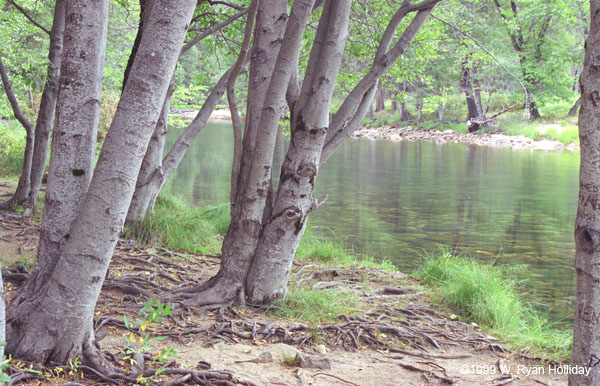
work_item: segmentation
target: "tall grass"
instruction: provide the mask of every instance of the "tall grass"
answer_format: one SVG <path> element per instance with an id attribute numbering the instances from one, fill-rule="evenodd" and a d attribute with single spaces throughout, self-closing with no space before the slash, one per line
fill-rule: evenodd
<path id="1" fill-rule="evenodd" d="M 325 236 L 320 228 L 309 226 L 305 232 L 300 242 L 296 252 L 295 257 L 299 259 L 309 259 L 332 265 L 349 265 L 362 266 L 387 270 L 388 271 L 395 271 L 397 268 L 387 259 L 376 260 L 371 256 L 359 254 L 345 246 L 344 242 L 336 241 L 330 236 Z"/>
<path id="2" fill-rule="evenodd" d="M 455 312 L 468 320 L 478 323 L 485 329 L 506 341 L 508 345 L 525 350 L 534 355 L 538 355 L 546 359 L 564 361 L 570 357 L 572 338 L 571 331 L 560 329 L 545 316 L 521 299 L 516 290 L 517 282 L 507 277 L 511 270 L 502 269 L 489 264 L 480 263 L 468 258 L 456 257 L 443 251 L 437 256 L 425 255 L 422 267 L 413 274 L 433 287 L 436 295 Z"/>
<path id="3" fill-rule="evenodd" d="M 23 160 L 25 144 L 25 132 L 24 130 L 17 121 L 6 121 L 0 120 L 0 176 L 18 176 L 21 171 Z"/>
<path id="4" fill-rule="evenodd" d="M 344 292 L 338 289 L 333 288 L 318 290 L 307 287 L 303 287 L 292 284 L 286 297 L 276 301 L 269 307 L 269 311 L 278 316 L 288 319 L 304 322 L 311 326 L 324 322 L 330 322 L 342 315 L 354 315 L 357 311 L 358 301 L 352 293 Z"/>
<path id="5" fill-rule="evenodd" d="M 132 238 L 143 244 L 188 251 L 193 253 L 214 254 L 220 253 L 222 238 L 226 231 L 229 224 L 229 204 L 200 208 L 194 208 L 190 207 L 180 200 L 172 196 L 161 193 L 157 200 L 152 213 L 144 220 L 136 224 L 126 227 L 124 231 L 124 237 Z"/>

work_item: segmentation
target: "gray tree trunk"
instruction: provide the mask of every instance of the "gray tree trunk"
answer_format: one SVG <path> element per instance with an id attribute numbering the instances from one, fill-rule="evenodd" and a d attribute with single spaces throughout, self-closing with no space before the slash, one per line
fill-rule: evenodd
<path id="1" fill-rule="evenodd" d="M 260 0 L 258 6 L 253 47 L 250 55 L 252 59 L 250 64 L 246 114 L 240 168 L 238 175 L 237 193 L 238 197 L 232 201 L 232 218 L 240 215 L 238 209 L 239 196 L 244 194 L 243 190 L 247 185 L 253 158 L 261 112 L 263 107 L 264 101 L 280 48 L 286 26 L 287 3 L 283 1 L 269 0 Z M 294 85 L 291 76 L 290 81 L 292 85 L 287 88 L 293 95 Z M 292 73 L 297 76 L 297 68 Z"/>
<path id="2" fill-rule="evenodd" d="M 589 375 L 573 374 L 569 375 L 569 386 L 600 385 L 600 267 L 598 263 L 600 256 L 600 84 L 600 75 L 597 70 L 600 65 L 600 46 L 596 43 L 600 38 L 600 0 L 590 0 L 591 20 L 589 35 L 586 41 L 584 64 L 580 80 L 581 88 L 581 103 L 579 117 L 579 128 L 581 147 L 581 158 L 579 178 L 579 202 L 575 225 L 575 242 L 576 250 L 575 265 L 577 280 L 577 286 L 571 366 L 582 366 L 590 370 Z"/>
<path id="3" fill-rule="evenodd" d="M 38 250 L 38 258 L 29 279 L 23 286 L 23 291 L 16 296 L 17 301 L 21 301 L 19 294 L 39 290 L 40 286 L 48 279 L 59 257 L 63 245 L 69 237 L 70 229 L 90 184 L 92 177 L 101 99 L 106 27 L 107 20 L 102 19 L 98 22 L 95 15 L 104 15 L 108 5 L 101 1 L 88 11 L 85 6 L 67 5 L 65 15 L 74 19 L 63 31 L 66 39 L 63 56 L 56 114 L 56 121 L 52 143 L 52 155 L 49 167 L 47 187 Z"/>
<path id="4" fill-rule="evenodd" d="M 24 207 L 27 213 L 35 207 L 37 198 L 46 166 L 49 138 L 53 120 L 58 90 L 58 81 L 63 45 L 63 37 L 65 21 L 65 6 L 66 0 L 56 0 L 52 28 L 50 32 L 49 62 L 45 86 L 42 95 L 36 123 L 29 146 L 26 150 L 26 155 L 19 182 L 14 195 L 6 205 L 10 207 L 20 205 Z"/>
<path id="5" fill-rule="evenodd" d="M 60 257 L 44 282 L 40 282 L 37 291 L 20 292 L 19 301 L 10 303 L 7 322 L 8 350 L 13 356 L 41 363 L 55 362 L 64 363 L 79 356 L 84 363 L 109 372 L 110 367 L 103 358 L 95 341 L 92 325 L 95 305 L 115 246 L 122 228 L 143 157 L 156 123 L 185 33 L 196 3 L 183 0 L 173 0 L 168 2 L 157 2 L 149 19 L 148 31 L 142 40 L 125 89 L 101 152 L 90 187 L 61 250 Z M 66 31 L 76 30 L 77 34 L 66 33 L 66 42 L 84 40 L 86 48 L 92 48 L 87 43 L 104 35 L 98 31 L 90 37 L 87 30 L 106 26 L 108 0 L 88 3 L 80 9 L 68 8 L 76 5 L 69 2 L 68 6 Z M 79 88 L 79 80 L 72 71 L 70 58 L 65 47 L 61 86 L 61 91 Z M 72 167 L 56 171 L 81 177 L 88 175 L 87 170 L 82 174 L 77 164 Z M 98 51 L 76 56 L 87 60 Z M 99 105 L 99 101 L 86 99 L 88 105 Z M 52 154 L 66 150 L 54 147 L 55 133 Z M 49 186 L 48 196 L 55 198 Z"/>
<path id="6" fill-rule="evenodd" d="M 346 39 L 351 2 L 350 0 L 332 0 L 325 3 L 315 38 L 299 100 L 295 106 L 296 112 L 292 120 L 292 136 L 289 148 L 282 166 L 278 190 L 271 217 L 266 222 L 256 249 L 252 266 L 247 277 L 247 296 L 251 303 L 262 303 L 274 298 L 285 296 L 291 266 L 296 249 L 304 231 L 308 215 L 321 204 L 313 197 L 314 181 L 317 175 L 321 153 L 326 137 L 329 120 L 329 109 Z"/>
<path id="7" fill-rule="evenodd" d="M 438 101 L 438 118 L 441 123 L 445 122 L 445 117 L 444 102 L 442 101 Z"/>
<path id="8" fill-rule="evenodd" d="M 371 105 L 379 78 L 406 49 L 438 0 L 427 0 L 415 5 L 405 2 L 394 16 L 383 37 L 372 68 L 351 92 L 330 122 L 327 115 L 332 90 L 344 36 L 341 32 L 345 30 L 348 0 L 325 2 L 322 18 L 309 59 L 300 95 L 293 104 L 292 139 L 281 172 L 280 183 L 271 216 L 265 216 L 273 158 L 273 144 L 279 118 L 283 112 L 285 92 L 297 58 L 300 38 L 310 11 L 310 1 L 295 1 L 282 43 L 264 101 L 260 107 L 260 116 L 253 155 L 249 170 L 246 182 L 239 185 L 237 206 L 224 242 L 221 267 L 217 275 L 203 285 L 183 290 L 174 300 L 190 305 L 221 304 L 237 299 L 243 301 L 246 294 L 251 302 L 260 302 L 284 295 L 294 252 L 304 230 L 308 214 L 321 203 L 313 197 L 314 180 L 320 164 L 329 157 L 320 150 L 332 152 L 359 126 Z M 418 12 L 393 47 L 388 49 L 403 18 L 411 12 Z M 263 6 L 273 6 L 270 2 L 262 1 Z M 258 26 L 262 22 L 258 13 Z"/>
<path id="9" fill-rule="evenodd" d="M 285 96 L 291 76 L 297 62 L 303 34 L 315 0 L 297 0 L 292 6 L 281 45 L 274 64 L 268 65 L 275 70 L 266 79 L 270 78 L 262 106 L 255 106 L 249 95 L 247 121 L 253 118 L 253 113 L 260 112 L 258 122 L 250 123 L 258 128 L 255 134 L 252 158 L 245 184 L 238 184 L 238 197 L 231 223 L 223 243 L 222 264 L 216 276 L 198 288 L 190 288 L 187 293 L 181 293 L 179 299 L 189 304 L 201 305 L 228 302 L 236 298 L 244 299 L 244 283 L 258 243 L 271 180 L 271 172 L 274 148 L 279 120 L 283 115 L 285 107 Z M 262 33 L 270 26 L 280 23 L 285 19 L 285 11 L 287 2 L 278 0 L 263 0 L 257 14 L 257 33 Z M 252 83 L 259 80 L 251 75 L 251 87 L 262 89 L 265 78 L 259 83 Z M 266 52 L 255 51 L 260 64 L 270 59 L 265 56 Z M 273 8 L 282 11 L 278 16 L 264 11 Z M 242 168 L 241 178 L 245 175 Z"/>

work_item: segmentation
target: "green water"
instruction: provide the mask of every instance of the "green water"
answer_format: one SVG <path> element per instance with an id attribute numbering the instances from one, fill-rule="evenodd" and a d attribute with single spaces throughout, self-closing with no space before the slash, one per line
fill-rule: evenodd
<path id="1" fill-rule="evenodd" d="M 435 251 L 444 246 L 471 256 L 500 264 L 523 265 L 523 269 L 515 275 L 522 281 L 518 288 L 534 303 L 540 303 L 553 319 L 567 321 L 572 318 L 572 304 L 575 291 L 573 226 L 577 205 L 579 154 L 501 149 L 460 144 L 438 144 L 430 142 L 410 142 L 370 141 L 365 139 L 350 142 L 340 148 L 320 171 L 316 187 L 317 195 L 329 193 L 329 200 L 311 216 L 311 223 L 363 253 L 389 259 L 408 273 L 419 266 L 422 251 Z M 210 124 L 200 135 L 165 188 L 196 205 L 223 203 L 228 200 L 229 179 L 232 153 L 230 124 Z M 282 160 L 284 146 L 281 140 L 275 159 Z M 168 138 L 173 141 L 177 133 L 175 129 Z"/>

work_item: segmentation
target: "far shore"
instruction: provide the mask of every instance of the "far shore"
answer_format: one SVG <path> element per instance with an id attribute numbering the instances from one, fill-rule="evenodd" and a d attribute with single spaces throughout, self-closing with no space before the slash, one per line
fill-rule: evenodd
<path id="1" fill-rule="evenodd" d="M 356 130 L 352 135 L 352 139 L 365 138 L 376 140 L 383 139 L 392 141 L 415 140 L 424 140 L 439 143 L 461 143 L 502 148 L 509 148 L 523 150 L 561 151 L 580 152 L 580 146 L 573 143 L 566 145 L 558 141 L 544 138 L 535 140 L 522 135 L 514 136 L 507 135 L 498 130 L 491 132 L 464 133 L 451 130 L 440 131 L 419 129 L 408 126 L 404 127 L 384 126 L 382 127 L 363 127 Z M 231 115 L 229 109 L 219 109 L 212 112 L 210 121 L 231 121 Z M 197 115 L 197 110 L 179 110 L 175 113 L 187 119 L 192 119 Z"/>
<path id="2" fill-rule="evenodd" d="M 499 130 L 485 133 L 480 132 L 470 133 L 465 133 L 449 130 L 442 131 L 417 129 L 412 127 L 395 127 L 386 126 L 374 128 L 366 127 L 360 128 L 353 133 L 352 138 L 386 139 L 392 141 L 415 140 L 422 140 L 433 141 L 437 143 L 461 143 L 502 148 L 523 149 L 550 151 L 565 151 L 578 152 L 581 148 L 573 143 L 566 145 L 558 141 L 547 139 L 534 140 L 523 135 L 511 136 L 504 134 Z"/>

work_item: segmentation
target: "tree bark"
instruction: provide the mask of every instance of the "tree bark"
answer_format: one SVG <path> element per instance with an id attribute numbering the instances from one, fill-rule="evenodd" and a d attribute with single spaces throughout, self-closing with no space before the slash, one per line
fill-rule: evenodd
<path id="1" fill-rule="evenodd" d="M 347 35 L 348 23 L 351 4 L 351 0 L 332 0 L 325 3 L 314 42 L 295 115 L 292 119 L 292 135 L 289 148 L 282 166 L 278 189 L 272 215 L 266 222 L 257 246 L 252 266 L 247 277 L 246 293 L 251 303 L 263 303 L 272 299 L 285 296 L 291 266 L 296 249 L 304 231 L 307 218 L 321 203 L 313 197 L 314 181 L 317 175 L 321 153 L 326 136 L 329 120 L 329 109 Z"/>
<path id="2" fill-rule="evenodd" d="M 164 149 L 168 125 L 168 115 L 172 96 L 175 89 L 173 76 L 161 111 L 161 115 L 154 132 L 141 168 L 135 190 L 126 219 L 125 225 L 141 221 L 151 212 L 160 191 L 174 170 L 179 164 L 193 140 L 205 126 L 212 112 L 221 100 L 230 71 L 227 71 L 211 92 L 194 120 L 188 127 L 169 153 L 167 157 L 163 159 Z M 243 9 L 233 16 L 222 22 L 206 30 L 184 45 L 178 57 L 183 55 L 196 44 L 206 37 L 231 23 L 247 13 L 249 9 Z M 136 41 L 142 38 L 144 30 L 143 26 L 150 13 L 142 12 Z M 151 7 L 156 0 L 143 0 L 146 8 Z M 134 53 L 133 51 L 129 61 L 133 63 Z"/>
<path id="3" fill-rule="evenodd" d="M 445 117 L 444 102 L 442 101 L 438 101 L 438 118 L 440 123 L 446 122 L 445 121 Z"/>
<path id="4" fill-rule="evenodd" d="M 570 109 L 568 113 L 569 118 L 570 117 L 574 117 L 576 115 L 581 103 L 581 97 L 576 100 L 576 101 Z"/>
<path id="5" fill-rule="evenodd" d="M 45 363 L 49 360 L 72 358 L 67 340 L 63 345 L 54 338 L 59 335 L 52 315 L 48 315 L 48 327 L 35 332 L 29 327 L 41 323 L 47 316 L 40 318 L 30 315 L 27 324 L 21 325 L 25 316 L 30 313 L 29 305 L 35 302 L 34 298 L 41 294 L 45 284 L 50 281 L 64 245 L 70 237 L 71 227 L 87 191 L 92 177 L 99 116 L 108 12 L 108 1 L 99 1 L 92 6 L 73 3 L 66 4 L 65 15 L 67 22 L 64 32 L 65 43 L 60 73 L 59 90 L 56 112 L 56 123 L 53 137 L 46 195 L 38 249 L 38 259 L 28 279 L 16 294 L 9 308 L 7 334 L 9 338 L 7 349 L 13 356 Z M 84 334 L 70 338 L 81 347 L 84 343 Z M 58 299 L 51 299 L 47 305 L 54 303 Z M 51 334 L 42 339 L 39 334 Z"/>
<path id="6" fill-rule="evenodd" d="M 50 43 L 48 58 L 49 62 L 46 82 L 42 96 L 32 140 L 28 150 L 26 146 L 24 163 L 18 185 L 14 195 L 4 206 L 9 207 L 20 205 L 26 209 L 26 213 L 34 209 L 46 166 L 50 133 L 52 126 L 58 91 L 58 82 L 63 46 L 63 37 L 65 21 L 65 6 L 66 0 L 57 0 L 55 5 L 52 29 L 49 31 Z"/>
<path id="7" fill-rule="evenodd" d="M 246 188 L 254 153 L 260 117 L 268 87 L 274 68 L 281 44 L 286 26 L 287 4 L 283 1 L 272 0 L 268 1 L 261 0 L 258 5 L 253 47 L 251 54 L 252 59 L 250 64 L 246 114 L 241 161 L 238 177 L 238 196 L 232 203 L 231 213 L 233 217 L 239 216 L 238 209 L 239 196 L 243 194 L 242 190 Z M 287 89 L 294 91 L 293 85 Z M 293 99 L 293 93 L 288 95 Z"/>
<path id="8" fill-rule="evenodd" d="M 580 78 L 581 90 L 581 104 L 579 116 L 579 128 L 581 147 L 580 155 L 581 159 L 579 178 L 579 202 L 575 225 L 575 244 L 576 248 L 575 265 L 577 280 L 576 304 L 575 309 L 571 366 L 581 366 L 590 371 L 589 375 L 573 374 L 569 375 L 569 386 L 592 385 L 600 384 L 600 268 L 598 264 L 600 257 L 600 91 L 600 47 L 597 43 L 600 39 L 600 0 L 590 0 L 591 20 L 589 35 L 586 41 L 583 71 Z"/>
<path id="9" fill-rule="evenodd" d="M 271 172 L 274 148 L 279 120 L 283 114 L 285 106 L 285 95 L 290 78 L 296 65 L 303 34 L 315 0 L 296 0 L 293 5 L 286 26 L 283 39 L 275 62 L 268 86 L 260 112 L 256 135 L 261 140 L 256 140 L 246 182 L 238 185 L 238 198 L 230 226 L 223 242 L 221 267 L 217 275 L 202 286 L 188 289 L 187 293 L 181 293 L 179 299 L 188 304 L 201 305 L 228 302 L 236 298 L 243 299 L 245 279 L 250 268 L 261 230 L 261 226 L 271 180 Z M 285 14 L 285 2 L 276 0 L 260 0 L 261 7 L 281 9 L 284 13 L 272 19 L 268 13 L 263 14 L 259 11 L 257 15 L 257 31 L 261 31 L 273 19 L 277 24 Z M 262 86 L 251 82 L 250 87 Z M 301 103 L 302 95 L 296 104 Z M 308 70 L 305 78 L 310 76 Z M 241 178 L 245 173 L 240 173 Z"/>
<path id="10" fill-rule="evenodd" d="M 157 120 L 187 27 L 196 3 L 184 0 L 158 1 L 150 16 L 147 33 L 143 37 L 126 86 L 100 155 L 89 190 L 73 223 L 55 266 L 40 285 L 38 291 L 20 292 L 19 301 L 10 303 L 7 325 L 8 350 L 13 356 L 45 364 L 51 362 L 65 363 L 79 355 L 83 363 L 109 372 L 110 367 L 104 360 L 95 342 L 92 326 L 95 305 L 115 246 L 124 221 L 143 157 Z M 75 2 L 68 4 L 67 31 L 79 25 L 74 34 L 65 33 L 65 43 L 81 40 L 87 43 L 103 35 L 97 32 L 91 36 L 81 30 L 83 25 L 90 29 L 106 24 L 108 0 L 88 3 L 79 10 L 73 9 Z M 78 78 L 71 71 L 71 60 L 65 47 L 61 86 L 61 92 L 78 87 Z M 89 175 L 74 168 L 65 170 L 65 174 Z M 94 52 L 81 55 L 81 48 L 76 56 L 89 59 Z M 88 105 L 99 105 L 99 101 L 90 101 Z M 52 154 L 55 153 L 54 134 Z M 50 187 L 48 196 L 53 197 Z"/>

